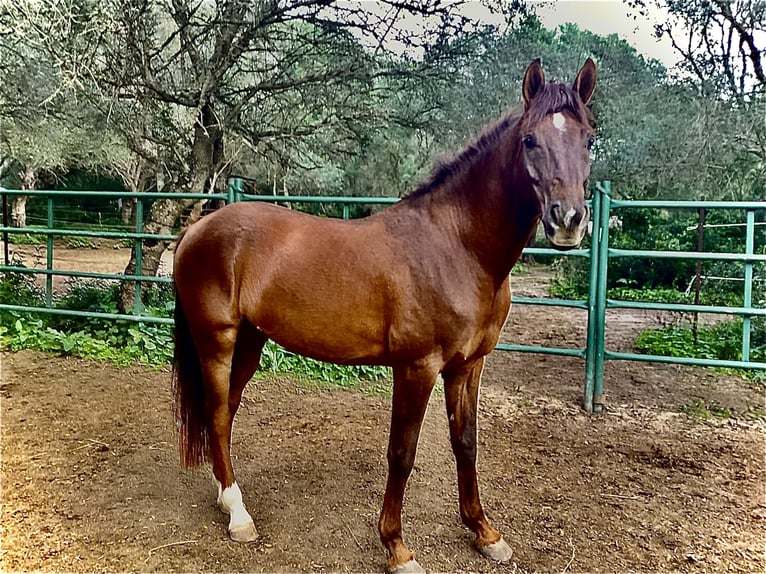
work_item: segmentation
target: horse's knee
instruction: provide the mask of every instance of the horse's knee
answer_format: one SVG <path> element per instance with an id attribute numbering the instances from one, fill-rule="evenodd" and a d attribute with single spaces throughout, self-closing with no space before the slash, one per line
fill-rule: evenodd
<path id="1" fill-rule="evenodd" d="M 452 441 L 452 449 L 458 466 L 462 467 L 466 466 L 475 467 L 477 459 L 477 449 L 476 440 L 473 438 L 461 438 Z"/>
<path id="2" fill-rule="evenodd" d="M 404 446 L 403 447 L 393 448 L 389 448 L 387 456 L 389 471 L 388 472 L 397 476 L 407 478 L 411 472 L 414 465 L 415 455 L 415 450 Z"/>

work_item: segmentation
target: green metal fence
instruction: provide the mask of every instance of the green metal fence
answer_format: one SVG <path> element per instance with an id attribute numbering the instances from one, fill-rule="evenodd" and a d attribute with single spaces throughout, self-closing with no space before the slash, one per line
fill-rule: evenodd
<path id="1" fill-rule="evenodd" d="M 593 226 L 590 248 L 562 252 L 552 249 L 526 248 L 524 254 L 588 258 L 590 271 L 589 293 L 586 300 L 514 297 L 513 304 L 558 306 L 587 310 L 587 337 L 581 348 L 563 348 L 499 343 L 496 348 L 501 351 L 529 352 L 581 358 L 585 364 L 583 406 L 586 411 L 600 412 L 603 406 L 603 381 L 605 360 L 651 361 L 706 366 L 766 369 L 766 363 L 750 360 L 751 317 L 766 316 L 766 309 L 755 306 L 753 300 L 754 264 L 766 261 L 766 254 L 755 254 L 755 215 L 766 210 L 766 202 L 625 201 L 612 199 L 610 182 L 596 184 L 591 202 Z M 53 276 L 134 281 L 136 304 L 130 314 L 87 313 L 90 317 L 171 324 L 173 319 L 145 315 L 141 306 L 142 282 L 172 282 L 171 277 L 143 276 L 141 265 L 144 240 L 173 240 L 176 236 L 144 233 L 144 214 L 151 201 L 165 198 L 236 201 L 262 201 L 285 203 L 341 205 L 343 218 L 349 218 L 351 206 L 392 204 L 398 200 L 393 198 L 317 197 L 254 195 L 244 193 L 240 180 L 233 179 L 226 194 L 182 194 L 62 191 L 0 190 L 5 208 L 7 198 L 22 195 L 45 198 L 46 206 L 46 227 L 18 229 L 8 226 L 6 210 L 1 231 L 6 242 L 10 234 L 21 233 L 45 236 L 45 269 L 37 269 L 12 266 L 6 259 L 0 267 L 0 272 L 43 275 L 45 279 L 45 305 L 41 307 L 17 306 L 0 301 L 0 309 L 22 312 L 34 312 L 83 316 L 84 312 L 54 307 Z M 743 317 L 741 361 L 727 361 L 688 357 L 672 357 L 610 351 L 605 347 L 606 313 L 607 309 L 639 309 L 735 315 Z M 734 307 L 621 301 L 607 298 L 608 260 L 621 257 L 741 261 L 745 266 L 743 307 Z M 664 209 L 700 209 L 738 209 L 746 212 L 746 237 L 743 253 L 678 252 L 615 249 L 609 246 L 609 216 L 622 210 L 641 208 Z M 54 269 L 55 237 L 80 237 L 130 240 L 136 248 L 136 271 L 130 275 Z M 56 199 L 87 198 L 136 199 L 135 224 L 132 229 L 63 229 L 56 226 Z"/>

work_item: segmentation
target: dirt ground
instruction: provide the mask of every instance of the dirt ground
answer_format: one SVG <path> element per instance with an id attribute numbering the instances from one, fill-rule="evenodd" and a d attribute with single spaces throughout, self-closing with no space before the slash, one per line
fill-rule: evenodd
<path id="1" fill-rule="evenodd" d="M 386 559 L 375 529 L 386 476 L 385 456 L 389 415 L 389 396 L 320 386 L 288 377 L 257 378 L 249 385 L 234 430 L 235 465 L 246 503 L 262 536 L 258 543 L 238 545 L 227 540 L 225 518 L 217 509 L 209 470 L 183 471 L 179 468 L 170 405 L 169 371 L 140 368 L 117 369 L 107 364 L 30 352 L 3 353 L 0 385 L 2 434 L 2 499 L 0 567 L 3 571 L 89 572 L 234 572 L 381 572 Z M 711 572 L 762 572 L 766 567 L 764 539 L 766 527 L 763 388 L 733 376 L 703 369 L 627 362 L 607 363 L 604 415 L 587 415 L 580 410 L 584 366 L 581 360 L 538 355 L 494 352 L 485 368 L 480 415 L 480 481 L 485 509 L 515 551 L 513 564 L 500 566 L 483 559 L 471 548 L 471 535 L 459 522 L 456 481 L 441 393 L 434 393 L 421 437 L 417 460 L 404 502 L 405 538 L 427 571 L 516 572 Z M 584 342 L 585 314 L 577 310 L 520 306 L 513 308 L 502 339 L 511 342 L 578 347 Z M 666 319 L 651 312 L 608 316 L 609 349 L 628 350 L 640 328 Z M 544 293 L 550 275 L 538 270 L 513 278 L 517 296 Z M 681 407 L 702 402 L 732 417 L 691 418 Z"/>

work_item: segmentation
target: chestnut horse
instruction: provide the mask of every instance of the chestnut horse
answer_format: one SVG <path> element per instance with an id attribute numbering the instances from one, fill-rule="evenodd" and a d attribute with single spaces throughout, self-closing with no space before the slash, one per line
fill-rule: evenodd
<path id="1" fill-rule="evenodd" d="M 484 357 L 495 347 L 510 307 L 509 273 L 540 219 L 550 243 L 564 250 L 580 245 L 590 216 L 584 195 L 594 135 L 588 104 L 596 82 L 596 67 L 589 58 L 571 85 L 546 81 L 538 59 L 529 66 L 522 81 L 523 111 L 501 119 L 451 161 L 438 167 L 428 181 L 392 207 L 364 219 L 345 221 L 315 217 L 268 204 L 238 203 L 226 206 L 192 225 L 178 242 L 174 266 L 176 288 L 174 390 L 181 459 L 186 468 L 212 461 L 220 508 L 230 515 L 229 534 L 235 541 L 253 541 L 258 535 L 234 476 L 230 453 L 232 425 L 244 388 L 259 365 L 262 348 L 269 338 L 295 353 L 335 363 L 388 365 L 393 371 L 393 401 L 388 452 L 388 474 L 378 531 L 388 554 L 387 571 L 422 571 L 402 538 L 402 503 L 429 397 L 439 374 L 443 377 L 452 448 L 456 459 L 461 519 L 476 534 L 475 547 L 487 557 L 505 563 L 513 552 L 485 516 L 479 497 L 476 468 L 477 402 Z"/>

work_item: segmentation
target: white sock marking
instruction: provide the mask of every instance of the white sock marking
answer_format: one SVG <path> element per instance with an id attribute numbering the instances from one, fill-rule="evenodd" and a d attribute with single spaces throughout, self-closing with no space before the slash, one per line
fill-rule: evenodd
<path id="1" fill-rule="evenodd" d="M 221 483 L 216 479 L 214 479 L 218 489 L 218 497 L 217 502 L 222 511 L 230 515 L 229 532 L 249 525 L 254 522 L 246 509 L 243 502 L 241 490 L 235 481 L 230 487 L 223 489 Z"/>

